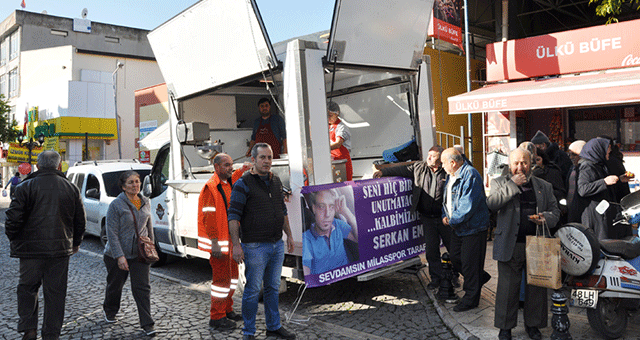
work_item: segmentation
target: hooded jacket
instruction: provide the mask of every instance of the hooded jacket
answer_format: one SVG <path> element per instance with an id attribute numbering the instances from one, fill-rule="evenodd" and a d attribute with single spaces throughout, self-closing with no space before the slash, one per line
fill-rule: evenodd
<path id="1" fill-rule="evenodd" d="M 45 258 L 69 256 L 73 254 L 73 248 L 79 246 L 83 238 L 86 223 L 84 208 L 80 197 L 78 188 L 67 180 L 63 173 L 54 169 L 42 169 L 33 173 L 17 186 L 9 208 L 6 213 L 5 231 L 11 243 L 10 256 L 20 258 Z"/>

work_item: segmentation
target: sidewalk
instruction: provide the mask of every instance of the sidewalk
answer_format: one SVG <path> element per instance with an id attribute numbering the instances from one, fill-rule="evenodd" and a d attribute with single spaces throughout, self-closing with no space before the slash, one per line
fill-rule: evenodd
<path id="1" fill-rule="evenodd" d="M 493 247 L 493 241 L 488 241 L 487 248 L 485 270 L 491 274 L 491 280 L 483 286 L 480 304 L 478 308 L 466 312 L 458 313 L 453 311 L 454 304 L 450 304 L 436 300 L 436 291 L 428 291 L 429 296 L 433 302 L 439 314 L 450 329 L 461 339 L 498 339 L 498 329 L 494 327 L 495 298 L 498 275 L 497 270 L 497 261 L 492 259 Z M 585 339 L 583 340 L 602 339 L 600 335 L 590 328 L 585 309 L 570 307 L 569 316 L 571 325 L 570 333 L 574 340 Z M 640 332 L 640 316 L 630 317 L 625 335 L 622 339 L 637 339 Z M 513 339 L 529 339 L 524 329 L 524 321 L 522 310 L 520 308 L 517 325 L 512 331 Z M 551 327 L 551 313 L 549 312 L 548 326 L 541 330 L 544 339 L 548 339 L 553 331 Z M 430 282 L 427 269 L 419 272 L 420 279 L 425 287 Z M 459 288 L 456 293 L 460 296 L 464 294 Z M 549 298 L 549 308 L 553 304 Z"/>

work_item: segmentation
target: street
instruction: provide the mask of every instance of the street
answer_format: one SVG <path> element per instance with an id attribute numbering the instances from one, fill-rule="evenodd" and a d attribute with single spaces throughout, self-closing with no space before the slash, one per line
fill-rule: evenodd
<path id="1" fill-rule="evenodd" d="M 280 307 L 283 325 L 297 333 L 299 339 L 456 339 L 453 333 L 445 326 L 428 297 L 417 275 L 408 272 L 389 275 L 366 282 L 359 282 L 354 279 L 345 280 L 328 286 L 306 290 L 297 310 L 289 322 L 285 322 L 286 312 L 290 310 L 302 286 L 293 282 L 287 282 L 288 290 L 280 296 Z M 209 298 L 210 268 L 208 262 L 200 259 L 182 259 L 172 258 L 164 267 L 152 268 L 151 284 L 152 314 L 156 320 L 157 339 L 241 339 L 241 321 L 237 330 L 223 333 L 208 328 L 210 299 Z M 115 324 L 108 324 L 104 321 L 101 307 L 104 291 L 106 272 L 101 256 L 102 248 L 98 238 L 86 237 L 79 253 L 71 257 L 65 320 L 61 339 L 135 339 L 146 338 L 139 326 L 135 303 L 131 295 L 129 284 L 125 285 L 120 311 Z M 9 257 L 9 244 L 4 232 L 6 203 L 0 211 L 1 232 L 0 241 L 0 256 L 3 264 L 0 268 L 0 293 L 3 298 L 0 304 L 0 339 L 19 339 L 21 335 L 16 332 L 17 323 L 16 290 L 19 260 Z M 264 314 L 259 310 L 257 339 L 265 338 Z M 240 298 L 236 293 L 234 309 L 240 313 Z M 41 293 L 40 315 L 43 306 Z"/>

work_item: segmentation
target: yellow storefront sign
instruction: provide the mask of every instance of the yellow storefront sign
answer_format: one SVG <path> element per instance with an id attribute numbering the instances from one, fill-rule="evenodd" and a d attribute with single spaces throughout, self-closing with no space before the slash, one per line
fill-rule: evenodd
<path id="1" fill-rule="evenodd" d="M 17 143 L 10 143 L 9 150 L 8 148 L 7 162 L 20 163 L 24 163 L 28 162 L 29 156 L 29 149 L 25 146 L 23 146 Z M 37 158 L 40 153 L 44 150 L 42 147 L 34 147 L 31 151 L 31 164 L 36 164 Z"/>

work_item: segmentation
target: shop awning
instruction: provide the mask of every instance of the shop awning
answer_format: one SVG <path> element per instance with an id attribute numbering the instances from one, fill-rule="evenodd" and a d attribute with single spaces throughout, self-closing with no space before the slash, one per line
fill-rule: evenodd
<path id="1" fill-rule="evenodd" d="M 610 71 L 606 73 L 583 75 L 566 76 L 541 80 L 532 80 L 490 85 L 473 91 L 448 98 L 449 104 L 449 114 L 462 114 L 479 112 L 529 110 L 551 108 L 596 106 L 640 102 L 640 69 L 635 69 L 631 71 Z"/>

